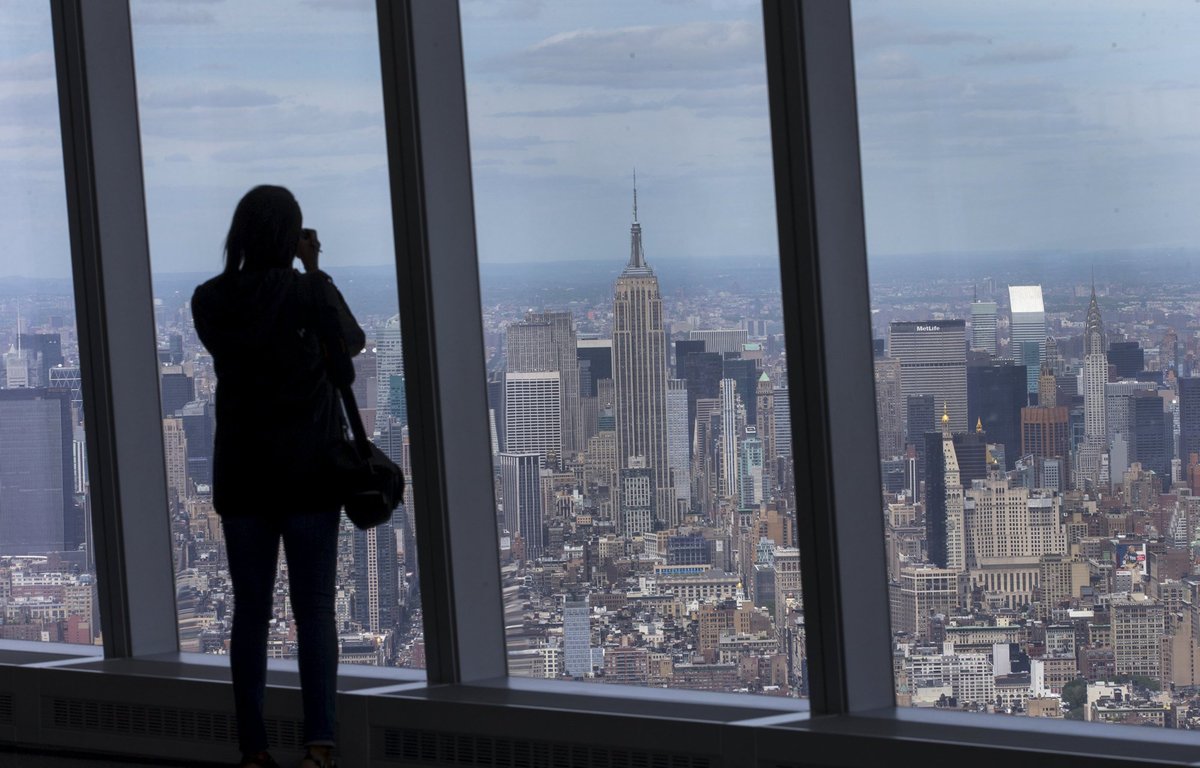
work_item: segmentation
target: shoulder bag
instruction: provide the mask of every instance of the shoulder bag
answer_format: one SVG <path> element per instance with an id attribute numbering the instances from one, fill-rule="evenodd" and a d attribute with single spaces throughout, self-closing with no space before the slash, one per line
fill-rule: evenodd
<path id="1" fill-rule="evenodd" d="M 389 520 L 393 512 L 403 499 L 405 480 L 402 469 L 367 438 L 351 385 L 354 368 L 344 340 L 336 329 L 336 322 L 322 329 L 322 320 L 331 313 L 336 314 L 342 310 L 330 306 L 323 287 L 319 287 L 311 297 L 318 316 L 318 336 L 329 377 L 340 397 L 342 414 L 351 431 L 350 438 L 334 443 L 331 452 L 331 481 L 348 518 L 359 529 L 369 529 Z"/>

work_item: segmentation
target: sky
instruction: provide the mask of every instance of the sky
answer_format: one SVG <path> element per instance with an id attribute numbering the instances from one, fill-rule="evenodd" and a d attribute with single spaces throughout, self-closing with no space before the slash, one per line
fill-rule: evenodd
<path id="1" fill-rule="evenodd" d="M 1177 0 L 983 3 L 959 0 L 854 0 L 853 11 L 868 248 L 873 260 L 917 253 L 972 254 L 1200 247 L 1200 22 L 1200 2 Z M 744 0 L 463 0 L 462 13 L 479 255 L 484 263 L 626 259 L 635 166 L 647 259 L 774 256 L 776 239 L 760 3 Z M 391 259 L 392 247 L 374 4 L 360 0 L 132 0 L 133 27 L 152 262 L 156 272 L 214 272 L 221 267 L 221 242 L 237 198 L 256 183 L 283 183 L 297 193 L 308 225 L 320 229 L 327 266 L 381 264 Z M 67 276 L 69 271 L 48 3 L 0 0 L 0 227 L 7 239 L 0 275 Z"/>

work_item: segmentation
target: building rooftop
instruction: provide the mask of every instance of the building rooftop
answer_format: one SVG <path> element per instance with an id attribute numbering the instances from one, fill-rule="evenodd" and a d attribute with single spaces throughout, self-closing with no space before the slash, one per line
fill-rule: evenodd
<path id="1" fill-rule="evenodd" d="M 1044 305 L 1041 285 L 1032 285 L 1030 286 L 1009 286 L 1010 307 L 1013 313 L 1044 313 Z"/>

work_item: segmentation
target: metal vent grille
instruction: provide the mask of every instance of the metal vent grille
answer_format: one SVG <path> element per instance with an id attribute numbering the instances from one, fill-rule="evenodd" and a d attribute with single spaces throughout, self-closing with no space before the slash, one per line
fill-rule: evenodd
<path id="1" fill-rule="evenodd" d="M 11 725 L 14 721 L 14 696 L 10 693 L 0 693 L 0 725 Z"/>
<path id="2" fill-rule="evenodd" d="M 236 720 L 232 713 L 190 709 L 186 708 L 58 697 L 47 697 L 44 719 L 54 728 L 177 740 L 237 743 Z M 303 746 L 302 727 L 297 721 L 268 718 L 266 724 L 269 738 L 274 746 L 297 748 Z"/>
<path id="3" fill-rule="evenodd" d="M 640 750 L 634 750 L 533 740 L 523 740 L 424 730 L 385 728 L 383 735 L 383 758 L 399 762 L 485 768 L 711 768 L 712 762 L 708 756 Z"/>

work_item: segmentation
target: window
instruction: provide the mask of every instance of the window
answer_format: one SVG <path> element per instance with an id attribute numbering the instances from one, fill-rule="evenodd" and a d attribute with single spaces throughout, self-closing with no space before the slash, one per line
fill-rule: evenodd
<path id="1" fill-rule="evenodd" d="M 80 392 L 80 363 L 63 181 L 63 166 L 49 7 L 7 2 L 0 6 L 0 197 L 0 226 L 7 239 L 0 265 L 0 495 L 0 639 L 96 644 L 100 637 L 93 548 L 88 517 L 88 481 L 84 447 L 84 417 Z"/>
<path id="2" fill-rule="evenodd" d="M 905 705 L 1182 728 L 1193 727 L 1197 650 L 1194 563 L 1196 471 L 1196 297 L 1190 281 L 1200 232 L 1192 202 L 1197 194 L 1195 40 L 1200 18 L 1190 7 L 1009 4 L 998 10 L 952 3 L 854 4 L 859 107 L 876 359 L 875 376 L 898 701 Z"/>
<path id="3" fill-rule="evenodd" d="M 367 347 L 356 359 L 355 397 L 368 433 L 394 461 L 408 467 L 404 363 L 398 318 L 375 17 L 371 3 L 313 4 L 300 13 L 289 3 L 265 2 L 195 6 L 134 2 L 132 8 L 159 352 L 163 426 L 171 509 L 180 640 L 183 651 L 225 653 L 233 608 L 220 527 L 210 499 L 215 377 L 212 360 L 195 335 L 189 304 L 194 287 L 222 270 L 222 244 L 236 203 L 249 188 L 266 183 L 283 185 L 295 192 L 308 226 L 319 230 L 324 249 L 320 266 L 333 276 L 367 335 Z M 367 532 L 356 531 L 344 518 L 339 539 L 337 610 L 343 663 L 424 667 L 424 653 L 410 492 L 393 520 Z M 268 646 L 273 657 L 294 658 L 284 558 L 280 556 L 275 625 Z"/>
<path id="4" fill-rule="evenodd" d="M 804 696 L 807 684 L 803 606 L 801 595 L 761 13 L 753 3 L 706 8 L 642 3 L 538 6 L 518 15 L 508 5 L 466 3 L 463 23 L 497 505 L 510 675 L 699 690 Z"/>

